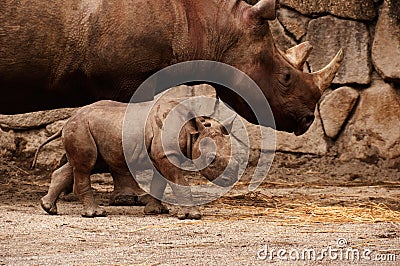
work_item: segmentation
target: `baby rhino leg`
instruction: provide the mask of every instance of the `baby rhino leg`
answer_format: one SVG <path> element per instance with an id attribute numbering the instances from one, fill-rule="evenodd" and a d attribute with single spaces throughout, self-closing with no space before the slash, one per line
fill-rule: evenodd
<path id="1" fill-rule="evenodd" d="M 52 173 L 51 182 L 48 192 L 45 196 L 41 198 L 40 202 L 42 207 L 48 214 L 53 215 L 57 214 L 57 208 L 56 203 L 59 196 L 62 192 L 66 192 L 70 190 L 73 184 L 73 173 L 71 165 L 68 162 Z"/>
<path id="2" fill-rule="evenodd" d="M 94 198 L 90 180 L 90 172 L 85 172 L 75 169 L 73 170 L 74 176 L 74 192 L 79 199 L 83 203 L 84 211 L 82 215 L 84 217 L 102 217 L 107 215 L 106 211 L 104 210 L 96 203 Z"/>
<path id="3" fill-rule="evenodd" d="M 153 177 L 151 182 L 150 191 L 151 196 L 149 195 L 146 206 L 144 210 L 145 214 L 165 214 L 169 213 L 169 212 L 168 208 L 161 203 L 163 196 L 167 183 L 167 181 L 155 171 L 154 172 Z"/>
<path id="4" fill-rule="evenodd" d="M 113 193 L 112 193 L 110 198 L 109 205 L 116 206 L 132 206 L 137 205 L 138 195 L 145 194 L 140 188 L 128 170 L 110 169 L 111 174 L 113 179 L 114 189 Z"/>
<path id="5" fill-rule="evenodd" d="M 139 185 L 135 179 L 131 174 L 129 170 L 123 169 L 110 169 L 111 174 L 113 178 L 114 190 L 110 198 L 109 205 L 118 206 L 145 206 L 152 197 L 143 190 Z"/>
<path id="6" fill-rule="evenodd" d="M 191 191 L 189 183 L 184 174 L 183 170 L 182 170 L 171 163 L 170 160 L 172 161 L 179 162 L 179 156 L 171 156 L 168 159 L 166 156 L 158 160 L 155 160 L 157 167 L 162 175 L 167 179 L 170 186 L 176 198 L 177 203 L 180 207 L 178 213 L 178 219 L 201 219 L 201 214 L 199 208 L 193 204 L 193 200 Z M 156 156 L 152 158 L 157 158 Z"/>
<path id="7" fill-rule="evenodd" d="M 180 206 L 177 216 L 179 220 L 188 219 L 197 219 L 195 220 L 201 219 L 201 214 L 199 209 L 198 206 L 192 206 L 193 204 L 192 196 L 190 186 L 186 184 L 182 185 L 171 182 L 169 183 L 176 197 L 177 201 L 177 202 Z"/>

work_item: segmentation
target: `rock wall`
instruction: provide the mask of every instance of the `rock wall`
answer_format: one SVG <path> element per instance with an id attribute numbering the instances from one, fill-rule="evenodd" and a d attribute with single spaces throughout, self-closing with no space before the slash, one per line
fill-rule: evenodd
<path id="1" fill-rule="evenodd" d="M 74 112 L 76 112 L 77 108 L 67 108 L 63 109 L 60 109 L 15 115 L 0 115 L 0 158 L 5 156 L 14 158 L 20 160 L 27 160 L 31 162 L 34 154 L 38 146 L 45 141 L 48 137 L 57 132 Z M 52 168 L 58 164 L 64 153 L 62 146 L 61 140 L 57 139 L 45 146 L 39 158 L 38 163 Z"/>
<path id="2" fill-rule="evenodd" d="M 359 159 L 374 163 L 380 158 L 395 160 L 400 162 L 400 0 L 280 0 L 281 7 L 276 20 L 270 23 L 271 29 L 279 48 L 283 50 L 303 41 L 310 41 L 314 48 L 308 60 L 308 71 L 318 70 L 330 61 L 337 51 L 342 47 L 345 52 L 344 61 L 330 89 L 324 94 L 316 112 L 316 121 L 307 133 L 300 137 L 278 132 L 277 150 L 322 155 L 329 153 L 336 154 L 341 160 Z M 252 5 L 258 0 L 248 0 Z"/>

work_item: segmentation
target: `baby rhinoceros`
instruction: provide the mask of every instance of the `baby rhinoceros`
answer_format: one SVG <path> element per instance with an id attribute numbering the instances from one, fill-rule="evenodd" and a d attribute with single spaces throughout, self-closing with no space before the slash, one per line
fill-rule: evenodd
<path id="1" fill-rule="evenodd" d="M 44 210 L 50 214 L 57 214 L 56 202 L 60 194 L 73 184 L 73 191 L 82 203 L 84 208 L 83 217 L 105 216 L 106 212 L 95 202 L 91 187 L 90 176 L 100 164 L 107 167 L 113 178 L 114 188 L 118 186 L 120 191 L 127 181 L 131 182 L 128 187 L 135 187 L 141 190 L 132 175 L 135 170 L 143 170 L 153 165 L 164 178 L 154 174 L 150 187 L 150 192 L 157 198 L 149 197 L 145 209 L 145 213 L 164 213 L 169 210 L 161 204 L 160 200 L 168 183 L 171 187 L 176 200 L 180 206 L 178 214 L 178 219 L 201 219 L 200 209 L 192 204 L 192 195 L 189 184 L 188 171 L 183 170 L 179 165 L 182 156 L 192 159 L 199 172 L 209 180 L 217 185 L 227 187 L 233 185 L 238 179 L 238 163 L 231 155 L 231 145 L 229 133 L 234 117 L 220 123 L 213 123 L 207 122 L 207 118 L 194 116 L 187 107 L 182 107 L 176 100 L 162 98 L 156 102 L 134 103 L 127 104 L 111 101 L 100 101 L 82 108 L 72 117 L 67 121 L 62 130 L 62 138 L 68 161 L 65 165 L 54 171 L 48 193 L 41 200 L 41 204 Z M 174 129 L 175 138 L 163 138 L 163 134 L 172 134 L 165 132 L 166 121 L 172 121 L 168 129 Z M 136 115 L 132 117 L 125 118 L 128 106 Z M 210 146 L 210 139 L 215 145 Z M 173 118 L 168 115 L 173 113 Z"/>

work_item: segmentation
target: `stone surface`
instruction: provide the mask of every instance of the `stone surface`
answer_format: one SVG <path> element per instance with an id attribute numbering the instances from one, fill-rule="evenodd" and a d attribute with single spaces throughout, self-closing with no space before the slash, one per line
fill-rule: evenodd
<path id="1" fill-rule="evenodd" d="M 212 97 L 216 97 L 216 92 L 214 88 L 210 85 L 206 84 L 200 84 L 194 86 L 180 85 L 169 89 L 162 93 L 164 99 L 165 98 L 169 98 L 173 99 L 180 98 L 184 98 L 194 96 L 202 95 L 206 95 Z M 156 97 L 158 98 L 161 94 L 158 94 Z"/>
<path id="2" fill-rule="evenodd" d="M 375 67 L 378 72 L 384 79 L 400 81 L 400 1 L 396 0 L 385 0 L 380 12 L 380 14 L 375 31 L 375 35 L 372 50 L 372 59 Z"/>
<path id="3" fill-rule="evenodd" d="M 36 149 L 54 132 L 49 132 L 44 128 L 40 129 L 22 131 L 16 132 L 15 136 L 19 143 L 19 152 L 23 155 L 31 158 L 36 151 Z M 62 156 L 65 152 L 62 144 L 61 137 L 45 145 L 40 151 L 37 163 L 39 165 L 46 165 L 55 167 L 59 162 Z"/>
<path id="4" fill-rule="evenodd" d="M 340 158 L 344 160 L 355 158 L 371 162 L 375 162 L 379 157 L 391 159 L 400 157 L 400 100 L 394 89 L 390 85 L 379 80 L 375 80 L 371 87 L 362 92 L 360 98 L 360 102 L 354 114 L 344 131 L 338 139 L 338 150 L 341 155 Z"/>
<path id="5" fill-rule="evenodd" d="M 281 5 L 289 7 L 294 9 L 303 14 L 308 15 L 324 14 L 329 13 L 333 15 L 345 18 L 349 18 L 359 20 L 373 20 L 377 14 L 374 3 L 374 0 L 280 0 Z"/>
<path id="6" fill-rule="evenodd" d="M 66 120 L 60 120 L 46 126 L 46 130 L 48 134 L 53 134 L 57 132 L 61 129 L 62 129 L 65 124 L 68 120 L 69 119 L 64 119 Z"/>
<path id="7" fill-rule="evenodd" d="M 68 118 L 80 108 L 65 108 L 63 109 L 59 109 L 35 112 L 22 114 L 12 115 L 0 115 L 0 124 L 3 128 L 16 129 L 20 130 L 25 129 L 39 128 L 39 127 L 50 124 L 56 121 Z"/>
<path id="8" fill-rule="evenodd" d="M 13 131 L 9 131 L 7 132 L 0 129 L 0 157 L 5 156 L 7 156 L 12 154 L 16 151 L 15 136 L 14 132 Z"/>
<path id="9" fill-rule="evenodd" d="M 284 51 L 296 45 L 297 43 L 288 36 L 286 35 L 285 30 L 281 23 L 280 23 L 278 19 L 269 22 L 270 27 L 272 35 L 277 46 L 279 48 Z"/>
<path id="10" fill-rule="evenodd" d="M 329 148 L 328 144 L 324 138 L 324 133 L 319 113 L 317 110 L 315 113 L 316 117 L 314 122 L 306 133 L 300 136 L 296 136 L 291 133 L 277 131 L 277 138 L 276 147 L 277 151 L 312 154 L 323 155 L 327 153 Z"/>
<path id="11" fill-rule="evenodd" d="M 310 19 L 302 15 L 297 12 L 284 8 L 282 8 L 278 10 L 278 18 L 286 30 L 290 32 L 295 38 L 298 41 L 305 35 L 307 31 L 307 27 L 310 20 Z"/>
<path id="12" fill-rule="evenodd" d="M 307 38 L 314 47 L 308 60 L 312 71 L 319 70 L 328 64 L 339 50 L 340 48 L 344 48 L 344 59 L 334 80 L 333 83 L 338 84 L 347 84 L 351 83 L 366 84 L 370 84 L 370 75 L 369 46 L 369 31 L 364 23 L 348 20 L 339 19 L 331 16 L 325 16 L 320 18 L 310 21 L 307 34 Z"/>
<path id="13" fill-rule="evenodd" d="M 354 106 L 356 102 L 359 97 L 359 93 L 354 89 L 350 87 L 342 87 L 335 90 L 324 97 L 320 104 L 319 109 L 321 117 L 323 128 L 327 136 L 333 139 L 335 139 L 341 130 L 343 125 L 348 117 Z"/>
<path id="14" fill-rule="evenodd" d="M 38 148 L 47 138 L 55 133 L 61 129 L 68 119 L 57 121 L 39 129 L 21 130 L 16 131 L 14 135 L 19 144 L 18 145 L 18 151 L 20 154 L 20 156 L 25 156 L 31 158 Z M 46 165 L 52 167 L 56 167 L 65 152 L 61 139 L 61 138 L 54 140 L 47 144 L 41 149 L 37 162 L 38 165 Z"/>

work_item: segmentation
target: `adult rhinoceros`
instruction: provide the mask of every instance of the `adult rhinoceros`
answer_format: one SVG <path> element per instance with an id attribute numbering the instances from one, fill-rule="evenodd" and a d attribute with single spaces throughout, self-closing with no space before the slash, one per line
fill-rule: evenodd
<path id="1" fill-rule="evenodd" d="M 275 45 L 267 21 L 275 18 L 276 0 L 261 0 L 254 7 L 241 0 L 54 0 L 22 0 L 18 1 L 2 0 L 0 4 L 0 113 L 15 113 L 68 106 L 79 106 L 101 99 L 128 101 L 138 86 L 150 75 L 167 66 L 188 60 L 203 59 L 219 61 L 240 69 L 256 82 L 269 102 L 274 115 L 277 129 L 300 134 L 304 133 L 312 123 L 314 110 L 323 90 L 330 84 L 338 68 L 342 57 L 340 52 L 327 67 L 316 73 L 303 73 L 302 68 L 311 48 L 307 42 L 282 53 Z M 238 96 L 223 88 L 218 88 L 218 96 L 250 122 L 258 123 L 247 104 Z"/>

